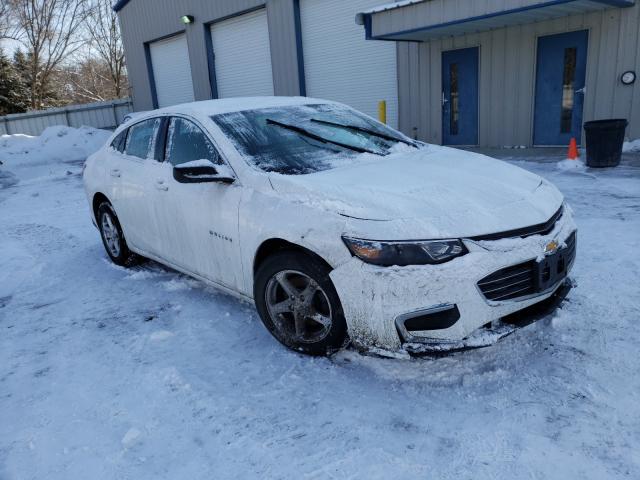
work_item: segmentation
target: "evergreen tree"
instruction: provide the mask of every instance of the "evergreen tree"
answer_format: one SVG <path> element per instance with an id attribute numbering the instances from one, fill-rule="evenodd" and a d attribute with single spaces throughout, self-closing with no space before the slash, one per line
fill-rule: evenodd
<path id="1" fill-rule="evenodd" d="M 28 101 L 28 94 L 24 85 L 15 67 L 0 47 L 0 115 L 24 112 Z"/>
<path id="2" fill-rule="evenodd" d="M 41 77 L 38 77 L 34 85 L 32 81 L 33 61 L 33 55 L 30 53 L 25 54 L 22 50 L 18 49 L 14 54 L 13 63 L 14 69 L 19 77 L 22 88 L 20 97 L 25 100 L 25 108 L 29 108 L 35 104 L 35 109 L 43 109 L 60 105 L 60 97 L 59 93 L 55 91 L 52 84 L 53 76 L 48 77 L 45 83 L 42 82 Z"/>
<path id="3" fill-rule="evenodd" d="M 14 53 L 13 60 L 13 69 L 18 79 L 20 92 L 19 97 L 21 100 L 21 104 L 25 110 L 28 110 L 30 102 L 30 88 L 28 79 L 30 66 L 26 55 L 21 49 L 17 49 Z"/>

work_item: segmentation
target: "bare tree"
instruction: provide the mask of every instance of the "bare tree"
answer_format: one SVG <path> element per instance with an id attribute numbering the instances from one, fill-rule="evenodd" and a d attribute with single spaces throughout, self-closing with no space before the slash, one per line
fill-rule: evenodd
<path id="1" fill-rule="evenodd" d="M 91 0 L 89 12 L 87 16 L 87 27 L 89 47 L 108 67 L 109 75 L 113 84 L 114 95 L 117 99 L 125 94 L 128 87 L 125 66 L 125 56 L 116 12 L 112 8 L 112 0 Z"/>
<path id="2" fill-rule="evenodd" d="M 0 40 L 11 38 L 10 30 L 11 18 L 10 14 L 11 12 L 8 0 L 0 0 Z"/>
<path id="3" fill-rule="evenodd" d="M 102 59 L 98 57 L 88 55 L 84 58 L 74 58 L 74 63 L 68 62 L 60 68 L 56 77 L 57 90 L 61 93 L 61 100 L 65 103 L 79 103 L 96 102 L 110 100 L 116 98 L 115 88 L 109 65 Z M 125 92 L 126 88 L 121 82 L 121 87 Z"/>
<path id="4" fill-rule="evenodd" d="M 8 2 L 19 29 L 18 39 L 25 47 L 30 57 L 29 71 L 27 76 L 30 89 L 30 108 L 35 109 L 43 107 L 44 94 L 50 86 L 51 79 L 59 65 L 71 54 L 83 45 L 83 40 L 78 34 L 88 14 L 87 0 L 0 0 L 0 2 Z"/>

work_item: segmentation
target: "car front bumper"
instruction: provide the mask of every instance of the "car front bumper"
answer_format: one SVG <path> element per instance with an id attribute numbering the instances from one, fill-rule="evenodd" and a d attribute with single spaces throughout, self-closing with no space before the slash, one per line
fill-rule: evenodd
<path id="1" fill-rule="evenodd" d="M 423 345 L 422 350 L 438 351 L 481 346 L 474 340 L 481 332 L 480 328 L 491 324 L 497 340 L 514 330 L 500 324 L 500 319 L 551 298 L 566 285 L 566 279 L 574 263 L 575 253 L 561 275 L 542 290 L 508 300 L 489 300 L 480 290 L 478 282 L 499 270 L 526 262 L 544 261 L 546 246 L 553 241 L 559 242 L 561 252 L 572 233 L 577 230 L 569 207 L 547 235 L 536 235 L 525 238 L 511 238 L 489 241 L 463 240 L 470 253 L 443 264 L 399 267 L 380 267 L 364 263 L 355 257 L 333 270 L 331 276 L 340 298 L 352 341 L 359 348 L 380 348 L 386 350 L 416 350 L 415 345 Z M 482 329 L 482 342 L 487 342 L 486 329 Z"/>

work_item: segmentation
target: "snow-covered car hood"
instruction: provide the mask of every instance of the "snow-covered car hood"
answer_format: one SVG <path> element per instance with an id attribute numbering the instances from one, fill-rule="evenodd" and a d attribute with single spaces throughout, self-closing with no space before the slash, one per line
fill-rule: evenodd
<path id="1" fill-rule="evenodd" d="M 351 226 L 364 235 L 377 233 L 386 239 L 401 238 L 427 238 L 464 237 L 509 230 L 545 222 L 557 211 L 563 200 L 562 194 L 552 185 L 536 175 L 508 163 L 481 155 L 455 149 L 431 145 L 418 151 L 393 154 L 383 158 L 367 158 L 349 167 L 337 168 L 306 175 L 271 175 L 271 184 L 278 193 L 319 208 L 337 213 L 351 219 Z"/>

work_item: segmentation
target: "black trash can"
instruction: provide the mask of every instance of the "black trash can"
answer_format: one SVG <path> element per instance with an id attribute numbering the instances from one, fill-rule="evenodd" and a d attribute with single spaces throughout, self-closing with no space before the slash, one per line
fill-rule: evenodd
<path id="1" fill-rule="evenodd" d="M 628 122 L 626 119 L 612 119 L 606 120 L 589 121 L 584 124 L 586 140 L 586 162 L 588 167 L 614 167 L 619 165 L 621 158 L 625 132 Z"/>

